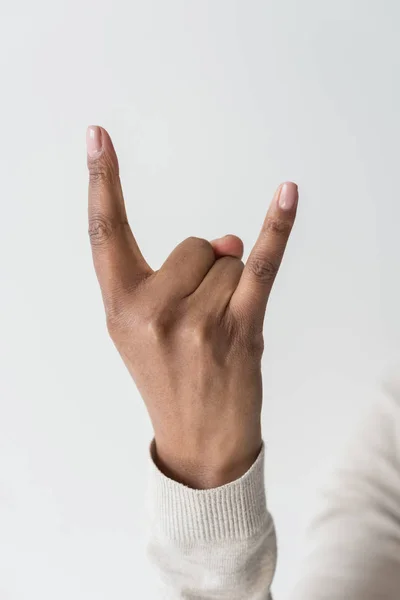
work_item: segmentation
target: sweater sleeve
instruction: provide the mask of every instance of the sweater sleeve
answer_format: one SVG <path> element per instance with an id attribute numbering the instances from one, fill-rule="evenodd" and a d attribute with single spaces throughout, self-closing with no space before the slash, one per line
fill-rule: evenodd
<path id="1" fill-rule="evenodd" d="M 386 387 L 386 393 L 381 396 L 363 420 L 319 494 L 318 508 L 306 536 L 304 547 L 304 557 L 299 566 L 298 582 L 291 596 L 292 600 L 397 600 L 400 596 L 400 389 L 399 380 Z"/>
<path id="2" fill-rule="evenodd" d="M 274 524 L 267 510 L 264 483 L 264 447 L 254 464 L 242 478 L 218 488 L 207 490 L 193 490 L 164 476 L 151 460 L 149 493 L 150 537 L 148 545 L 148 555 L 154 571 L 154 583 L 156 590 L 151 597 L 164 600 L 206 600 L 210 599 L 231 600 L 270 600 L 270 587 L 276 566 L 276 542 Z"/>

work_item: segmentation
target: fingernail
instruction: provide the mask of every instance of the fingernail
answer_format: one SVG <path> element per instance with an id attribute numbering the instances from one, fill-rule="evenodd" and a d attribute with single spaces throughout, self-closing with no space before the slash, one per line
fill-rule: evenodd
<path id="1" fill-rule="evenodd" d="M 89 126 L 87 130 L 86 138 L 87 148 L 87 152 L 90 157 L 97 157 L 102 150 L 102 135 L 100 127 L 96 126 Z"/>
<path id="2" fill-rule="evenodd" d="M 281 186 L 278 198 L 278 204 L 281 209 L 288 211 L 294 208 L 297 202 L 298 198 L 298 188 L 296 184 L 291 182 L 287 182 Z"/>

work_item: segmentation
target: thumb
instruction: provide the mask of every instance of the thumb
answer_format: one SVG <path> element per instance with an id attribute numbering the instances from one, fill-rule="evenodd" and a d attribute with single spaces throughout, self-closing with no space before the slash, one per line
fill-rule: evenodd
<path id="1" fill-rule="evenodd" d="M 243 255 L 243 244 L 242 240 L 238 237 L 234 235 L 228 234 L 221 238 L 216 239 L 210 242 L 214 250 L 216 257 L 219 258 L 225 256 L 232 256 L 241 259 Z"/>

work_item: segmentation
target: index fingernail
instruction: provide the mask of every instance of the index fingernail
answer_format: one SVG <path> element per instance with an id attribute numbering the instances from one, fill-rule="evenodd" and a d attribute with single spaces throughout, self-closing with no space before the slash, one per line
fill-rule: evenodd
<path id="1" fill-rule="evenodd" d="M 102 135 L 100 127 L 96 126 L 89 126 L 87 129 L 86 140 L 87 148 L 87 152 L 90 157 L 95 157 L 99 155 L 102 150 Z"/>
<path id="2" fill-rule="evenodd" d="M 296 184 L 291 182 L 287 182 L 282 185 L 279 192 L 278 200 L 278 204 L 281 209 L 288 211 L 294 208 L 298 198 L 298 188 Z"/>

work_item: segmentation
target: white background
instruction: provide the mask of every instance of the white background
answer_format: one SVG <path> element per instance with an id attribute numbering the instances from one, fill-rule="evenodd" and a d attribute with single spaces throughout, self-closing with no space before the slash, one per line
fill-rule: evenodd
<path id="1" fill-rule="evenodd" d="M 270 303 L 266 330 L 264 427 L 268 447 L 267 472 L 270 506 L 277 524 L 281 558 L 275 582 L 276 600 L 282 598 L 291 578 L 302 522 L 321 472 L 349 431 L 349 427 L 376 392 L 381 368 L 395 357 L 399 345 L 400 255 L 398 228 L 400 217 L 398 182 L 400 105 L 400 9 L 396 0 L 155 1 L 91 0 L 2 2 L 0 10 L 1 119 L 0 140 L 1 199 L 0 242 L 0 600 L 126 600 L 139 597 L 135 586 L 144 585 L 143 548 L 147 446 L 152 434 L 143 405 L 107 335 L 87 238 L 85 128 L 93 122 L 108 127 L 118 151 L 131 225 L 149 263 L 157 267 L 180 240 L 192 234 L 212 238 L 231 232 L 243 237 L 247 253 L 256 236 L 275 186 L 287 178 L 298 182 L 301 195 L 299 218 Z"/>

